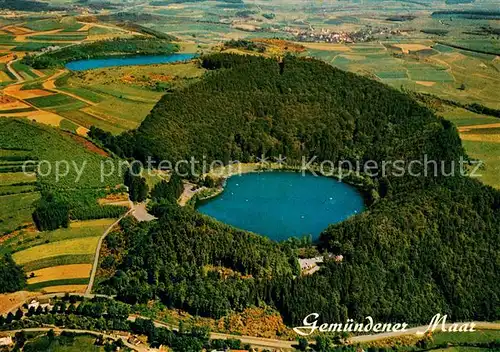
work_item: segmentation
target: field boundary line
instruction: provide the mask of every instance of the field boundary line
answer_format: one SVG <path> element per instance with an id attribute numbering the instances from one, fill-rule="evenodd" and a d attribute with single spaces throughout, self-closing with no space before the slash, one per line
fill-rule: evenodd
<path id="1" fill-rule="evenodd" d="M 9 61 L 6 65 L 6 66 L 10 73 L 13 74 L 16 79 L 18 84 L 21 83 L 25 82 L 25 80 L 12 66 L 12 64 L 21 60 L 20 58 Z"/>

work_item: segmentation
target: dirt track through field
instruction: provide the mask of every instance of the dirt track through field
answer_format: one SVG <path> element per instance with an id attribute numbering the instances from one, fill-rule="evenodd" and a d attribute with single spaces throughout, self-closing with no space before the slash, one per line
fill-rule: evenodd
<path id="1" fill-rule="evenodd" d="M 67 72 L 66 70 L 60 70 L 51 76 L 42 84 L 43 88 L 48 90 L 52 90 L 57 88 L 55 82 L 58 78 Z"/>
<path id="2" fill-rule="evenodd" d="M 57 79 L 68 72 L 67 70 L 60 70 L 48 79 L 42 84 L 43 88 L 52 92 L 55 93 L 63 94 L 83 102 L 88 105 L 94 106 L 97 105 L 96 103 L 83 98 L 75 94 L 57 89 L 57 87 L 55 83 Z"/>
<path id="3" fill-rule="evenodd" d="M 63 74 L 67 72 L 66 70 L 61 70 L 47 79 L 42 85 L 44 89 L 22 90 L 23 84 L 19 83 L 8 86 L 2 90 L 6 97 L 16 98 L 15 102 L 9 102 L 6 104 L 0 104 L 0 109 L 7 110 L 11 110 L 7 107 L 18 108 L 25 108 L 32 107 L 35 111 L 23 112 L 15 112 L 0 114 L 6 117 L 20 118 L 24 117 L 37 122 L 57 127 L 60 127 L 61 121 L 65 120 L 65 118 L 53 112 L 43 110 L 33 105 L 25 100 L 27 99 L 52 95 L 56 93 L 64 94 L 89 104 L 96 105 L 75 95 L 56 89 L 55 80 Z M 76 133 L 81 136 L 86 136 L 89 130 L 85 127 L 80 126 L 78 123 L 74 123 L 78 126 L 76 129 Z M 46 76 L 41 72 L 39 71 L 34 74 Z M 22 81 L 24 81 L 21 76 Z"/>
<path id="4" fill-rule="evenodd" d="M 57 34 L 63 30 L 64 29 L 55 29 L 57 30 L 44 31 L 36 32 L 32 32 L 21 34 L 16 34 L 15 41 L 18 42 L 25 42 L 29 41 L 30 40 L 37 40 L 36 36 Z M 28 39 L 29 36 L 29 40 Z"/>
<path id="5" fill-rule="evenodd" d="M 38 89 L 28 90 L 22 90 L 22 85 L 12 85 L 4 89 L 4 93 L 8 95 L 22 100 L 53 95 L 53 93 L 48 91 Z"/>

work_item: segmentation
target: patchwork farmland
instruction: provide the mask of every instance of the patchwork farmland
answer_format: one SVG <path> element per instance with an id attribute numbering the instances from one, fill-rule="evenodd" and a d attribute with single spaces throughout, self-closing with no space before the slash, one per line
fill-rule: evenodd
<path id="1" fill-rule="evenodd" d="M 2 245 L 3 251 L 10 251 L 13 255 L 14 261 L 23 266 L 29 277 L 27 290 L 32 291 L 57 292 L 67 291 L 72 292 L 83 292 L 88 282 L 98 241 L 103 232 L 114 223 L 115 219 L 102 219 L 70 223 L 69 229 L 63 229 L 45 232 L 25 232 L 6 242 Z M 64 286 L 63 289 L 57 286 Z"/>
<path id="2" fill-rule="evenodd" d="M 22 167 L 24 162 L 32 160 L 33 158 L 29 150 L 0 149 L 0 202 L 2 206 L 0 213 L 0 234 L 5 234 L 17 230 L 31 226 L 31 214 L 34 208 L 33 204 L 40 196 L 36 186 L 37 181 L 35 173 L 26 173 L 22 172 Z"/>
<path id="3" fill-rule="evenodd" d="M 0 123 L 1 128 L 0 139 L 0 200 L 3 205 L 0 212 L 0 223 L 1 239 L 0 254 L 12 253 L 15 261 L 29 273 L 28 290 L 35 291 L 53 292 L 57 291 L 80 292 L 86 288 L 98 241 L 107 228 L 116 221 L 115 217 L 127 210 L 129 204 L 120 203 L 115 206 L 112 202 L 105 204 L 100 204 L 97 199 L 107 196 L 109 185 L 115 186 L 121 183 L 120 177 L 113 178 L 104 184 L 100 183 L 97 178 L 83 177 L 80 183 L 68 180 L 61 183 L 52 177 L 41 177 L 37 172 L 37 162 L 42 159 L 53 163 L 70 155 L 81 161 L 91 162 L 91 169 L 98 168 L 103 156 L 97 153 L 98 149 L 89 145 L 83 144 L 60 131 L 30 122 L 9 118 L 1 118 Z M 62 199 L 66 199 L 65 187 L 72 186 L 70 206 L 75 210 L 72 214 L 72 221 L 67 228 L 54 231 L 36 231 L 32 218 L 32 214 L 41 196 L 40 189 L 51 189 Z M 102 219 L 78 221 L 78 214 L 87 214 L 100 210 L 109 209 L 105 207 L 112 207 L 113 211 L 106 210 Z M 26 161 L 30 161 L 29 173 L 22 172 L 22 166 Z M 82 187 L 79 191 L 75 186 Z"/>

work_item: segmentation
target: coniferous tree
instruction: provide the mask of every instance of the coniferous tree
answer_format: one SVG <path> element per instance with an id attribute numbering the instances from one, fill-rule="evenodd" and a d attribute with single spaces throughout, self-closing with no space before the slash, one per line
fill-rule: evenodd
<path id="1" fill-rule="evenodd" d="M 21 267 L 16 264 L 10 254 L 6 254 L 0 257 L 0 293 L 14 292 L 20 290 L 24 288 L 26 284 L 26 279 L 25 274 Z"/>

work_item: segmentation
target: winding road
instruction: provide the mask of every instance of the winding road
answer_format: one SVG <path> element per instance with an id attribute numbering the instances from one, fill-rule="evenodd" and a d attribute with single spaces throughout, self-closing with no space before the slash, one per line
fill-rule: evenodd
<path id="1" fill-rule="evenodd" d="M 129 200 L 130 204 L 130 210 L 119 218 L 119 219 L 110 226 L 108 228 L 103 234 L 100 238 L 97 246 L 91 273 L 88 285 L 84 295 L 91 295 L 92 291 L 99 262 L 99 258 L 102 245 L 103 241 L 115 226 L 123 219 L 134 211 L 134 206 L 133 202 Z"/>
<path id="2" fill-rule="evenodd" d="M 269 348 L 283 350 L 292 350 L 297 343 L 294 341 L 288 341 L 273 339 L 236 335 L 217 333 L 210 333 L 210 339 L 235 339 L 239 340 L 244 344 L 248 344 L 256 348 Z M 23 331 L 32 332 L 47 332 L 52 329 L 57 332 L 64 331 L 72 332 L 82 334 L 91 334 L 95 336 L 101 335 L 114 340 L 122 339 L 126 346 L 136 351 L 148 351 L 146 347 L 131 345 L 124 336 L 110 335 L 102 332 L 78 329 L 52 328 L 49 327 L 45 328 L 32 328 L 22 329 Z M 390 338 L 412 335 L 426 330 L 428 326 L 423 326 L 411 328 L 404 332 L 399 331 L 395 332 L 366 335 L 352 337 L 349 341 L 353 344 L 370 342 Z M 476 322 L 476 329 L 500 330 L 500 323 Z M 167 328 L 174 331 L 179 331 L 176 327 L 154 320 L 154 326 Z M 134 315 L 128 318 L 129 321 L 134 321 L 138 318 L 147 319 L 149 318 Z M 12 335 L 22 330 L 3 331 Z M 452 324 L 445 324 L 445 328 L 450 328 Z"/>
<path id="3" fill-rule="evenodd" d="M 18 83 L 22 83 L 26 80 L 12 67 L 12 64 L 20 60 L 21 59 L 15 59 L 10 61 L 5 65 L 10 73 L 16 78 L 17 82 Z"/>

